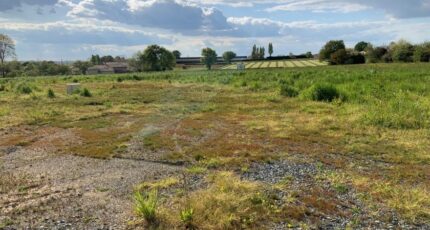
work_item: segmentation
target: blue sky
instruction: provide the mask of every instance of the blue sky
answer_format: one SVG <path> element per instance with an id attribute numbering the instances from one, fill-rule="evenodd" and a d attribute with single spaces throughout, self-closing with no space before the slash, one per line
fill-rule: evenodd
<path id="1" fill-rule="evenodd" d="M 332 39 L 343 39 L 349 47 L 362 40 L 369 41 L 377 45 L 383 45 L 402 38 L 415 43 L 430 40 L 430 0 L 247 0 L 70 0 L 0 0 L 0 33 L 8 34 L 15 40 L 18 60 L 68 60 L 87 59 L 91 54 L 131 56 L 136 52 L 143 49 L 150 44 L 159 44 L 172 50 L 177 48 L 185 56 L 195 56 L 200 54 L 200 50 L 205 47 L 213 47 L 219 55 L 228 50 L 234 51 L 240 55 L 249 55 L 252 45 L 266 46 L 271 41 L 275 46 L 275 55 L 294 53 L 303 53 L 307 51 L 317 52 L 326 41 Z"/>

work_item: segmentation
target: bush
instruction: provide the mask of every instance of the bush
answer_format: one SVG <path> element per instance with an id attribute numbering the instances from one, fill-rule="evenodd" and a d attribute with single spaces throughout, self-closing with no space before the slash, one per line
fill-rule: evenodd
<path id="1" fill-rule="evenodd" d="M 31 94 L 33 91 L 30 86 L 23 84 L 18 86 L 18 91 L 23 94 Z"/>
<path id="2" fill-rule="evenodd" d="M 280 94 L 283 96 L 290 97 L 297 97 L 299 95 L 299 91 L 295 88 L 286 84 L 281 84 Z"/>
<path id="3" fill-rule="evenodd" d="M 142 193 L 138 191 L 134 193 L 135 206 L 135 210 L 138 216 L 142 217 L 148 222 L 146 223 L 152 224 L 156 222 L 156 213 L 158 201 L 158 190 L 154 189 L 150 191 L 150 192 L 142 194 Z"/>
<path id="4" fill-rule="evenodd" d="M 48 89 L 48 93 L 47 94 L 48 98 L 55 98 L 56 97 L 54 91 L 52 89 Z"/>
<path id="5" fill-rule="evenodd" d="M 85 87 L 81 93 L 81 96 L 86 97 L 92 97 L 92 95 L 90 91 L 86 88 Z"/>
<path id="6" fill-rule="evenodd" d="M 0 92 L 5 91 L 5 86 L 4 85 L 0 85 Z"/>
<path id="7" fill-rule="evenodd" d="M 341 96 L 338 90 L 334 85 L 328 84 L 318 84 L 311 86 L 305 93 L 305 97 L 314 101 L 324 101 L 329 102 L 333 101 L 333 100 L 341 97 Z"/>
<path id="8" fill-rule="evenodd" d="M 118 77 L 117 80 L 117 82 L 120 82 L 118 83 L 123 82 L 124 79 L 122 77 Z"/>

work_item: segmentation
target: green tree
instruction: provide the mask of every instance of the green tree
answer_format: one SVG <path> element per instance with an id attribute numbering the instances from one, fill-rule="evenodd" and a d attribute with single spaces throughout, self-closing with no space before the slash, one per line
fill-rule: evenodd
<path id="1" fill-rule="evenodd" d="M 224 61 L 228 64 L 230 64 L 233 59 L 237 56 L 236 53 L 235 53 L 231 51 L 226 51 L 228 52 L 224 52 L 223 57 Z"/>
<path id="2" fill-rule="evenodd" d="M 202 50 L 202 54 L 201 52 L 202 57 L 201 62 L 205 65 L 208 70 L 211 70 L 212 65 L 216 63 L 217 59 L 217 55 L 216 51 L 210 48 L 205 48 L 203 49 Z"/>
<path id="3" fill-rule="evenodd" d="M 312 52 L 308 51 L 310 52 L 306 52 L 305 56 L 307 57 L 305 58 L 313 58 L 313 56 Z"/>
<path id="4" fill-rule="evenodd" d="M 268 50 L 269 55 L 271 58 L 274 51 L 273 48 L 273 44 L 271 43 L 269 43 Z"/>
<path id="5" fill-rule="evenodd" d="M 15 57 L 15 44 L 13 40 L 8 36 L 3 34 L 0 34 L 0 61 L 2 76 L 5 77 L 6 75 L 6 71 L 5 62 L 7 58 L 11 58 Z"/>
<path id="6" fill-rule="evenodd" d="M 345 50 L 346 48 L 343 40 L 332 40 L 328 42 L 324 45 L 324 47 L 320 50 L 319 59 L 322 61 L 330 61 L 331 57 L 331 55 L 340 50 Z"/>
<path id="7" fill-rule="evenodd" d="M 349 56 L 348 55 L 347 51 L 344 49 L 340 49 L 335 52 L 331 54 L 330 61 L 331 64 L 337 64 L 335 65 L 345 64 Z"/>
<path id="8" fill-rule="evenodd" d="M 138 52 L 133 59 L 135 59 L 130 64 L 139 71 L 158 71 L 171 70 L 175 66 L 176 62 L 175 56 L 171 52 L 164 48 L 157 45 L 150 45 L 142 52 Z"/>
<path id="9" fill-rule="evenodd" d="M 101 60 L 99 55 L 92 55 L 91 58 L 90 62 L 94 65 L 99 65 L 101 64 Z"/>
<path id="10" fill-rule="evenodd" d="M 78 69 L 79 69 L 80 73 L 84 75 L 86 75 L 88 68 L 92 66 L 90 62 L 84 61 L 77 61 L 73 63 L 73 66 Z"/>
<path id="11" fill-rule="evenodd" d="M 355 46 L 354 50 L 358 52 L 360 52 L 365 51 L 368 46 L 369 44 L 370 46 L 370 43 L 362 41 L 358 43 Z"/>
<path id="12" fill-rule="evenodd" d="M 414 50 L 414 46 L 410 43 L 404 40 L 399 40 L 398 42 L 390 44 L 389 51 L 394 62 L 412 62 L 413 60 Z"/>
<path id="13" fill-rule="evenodd" d="M 114 62 L 115 60 L 113 56 L 109 55 L 105 56 L 104 56 L 100 58 L 100 60 L 101 64 L 105 64 L 109 62 Z"/>
<path id="14" fill-rule="evenodd" d="M 181 57 L 181 52 L 177 50 L 175 50 L 171 53 L 175 56 L 176 59 L 180 59 Z"/>
<path id="15" fill-rule="evenodd" d="M 424 42 L 424 43 L 417 45 L 414 52 L 413 58 L 415 62 L 429 62 L 430 60 L 430 42 Z"/>

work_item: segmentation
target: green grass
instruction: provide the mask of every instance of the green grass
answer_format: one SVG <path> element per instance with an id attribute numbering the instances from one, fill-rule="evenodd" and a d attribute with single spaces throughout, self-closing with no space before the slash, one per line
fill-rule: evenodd
<path id="1" fill-rule="evenodd" d="M 260 62 L 248 63 L 246 71 L 226 70 L 202 71 L 176 71 L 157 73 L 123 74 L 119 83 L 117 75 L 51 77 L 0 79 L 0 83 L 4 88 L 0 93 L 0 129 L 31 126 L 42 133 L 16 135 L 11 134 L 0 139 L 0 146 L 11 146 L 26 142 L 25 148 L 35 145 L 43 146 L 43 138 L 34 138 L 38 135 L 45 135 L 47 129 L 70 129 L 83 144 L 70 147 L 59 141 L 52 141 L 51 145 L 56 146 L 65 153 L 93 157 L 108 158 L 121 155 L 128 144 L 138 136 L 141 147 L 150 152 L 167 153 L 162 160 L 186 162 L 189 166 L 187 172 L 192 175 L 204 175 L 219 170 L 229 170 L 237 172 L 253 162 L 268 162 L 285 157 L 290 153 L 298 154 L 338 169 L 343 178 L 325 177 L 333 181 L 332 186 L 338 193 L 346 193 L 351 188 L 370 196 L 364 200 L 372 207 L 386 207 L 393 208 L 410 221 L 424 221 L 429 215 L 430 173 L 430 64 L 381 64 L 344 66 L 291 67 L 300 64 L 305 65 L 304 61 L 283 62 L 284 69 L 277 61 L 276 68 L 252 69 L 274 64 Z M 78 81 L 93 97 L 66 94 L 66 83 Z M 194 206 L 193 222 L 208 227 L 217 226 L 216 220 L 211 220 L 205 224 L 203 216 L 207 212 L 202 207 Z M 208 193 L 220 190 L 209 183 L 208 190 L 201 190 L 193 194 L 196 204 L 200 197 L 213 200 L 202 203 L 213 204 L 219 198 Z M 231 207 L 243 207 L 249 205 L 248 200 L 239 199 L 240 204 L 229 204 L 218 208 L 227 212 L 218 215 L 229 227 L 228 217 Z M 166 188 L 178 184 L 177 179 L 144 184 L 145 188 Z M 323 191 L 315 191 L 315 197 L 307 197 L 305 201 L 322 207 L 326 204 L 317 196 L 324 197 Z M 176 227 L 180 225 L 179 212 L 189 205 L 184 205 L 167 215 L 175 219 L 167 221 Z M 319 86 L 328 86 L 330 96 L 327 100 L 312 96 L 309 92 L 327 92 Z M 289 207 L 289 219 L 300 219 L 292 213 L 303 213 L 301 207 Z M 234 221 L 249 221 L 253 214 L 234 215 Z M 236 200 L 236 195 L 223 190 L 226 200 Z M 265 207 L 253 207 L 250 211 L 267 211 Z M 148 127 L 155 127 L 153 132 L 141 135 Z M 259 192 L 252 186 L 244 182 L 253 194 Z M 47 90 L 51 89 L 56 97 L 47 97 Z M 23 91 L 27 86 L 32 91 L 28 94 Z M 321 63 L 308 60 L 313 66 Z M 240 188 L 240 194 L 249 194 Z M 330 94 L 335 89 L 338 94 Z M 178 204 L 185 201 L 178 199 Z"/>

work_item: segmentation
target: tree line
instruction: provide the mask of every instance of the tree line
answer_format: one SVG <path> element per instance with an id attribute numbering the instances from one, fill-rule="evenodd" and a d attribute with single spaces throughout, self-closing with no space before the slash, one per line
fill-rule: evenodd
<path id="1" fill-rule="evenodd" d="M 375 46 L 368 42 L 361 41 L 354 46 L 354 48 L 347 48 L 343 40 L 331 40 L 324 45 L 319 54 L 319 59 L 322 61 L 328 61 L 331 65 L 350 64 L 377 63 L 406 62 L 430 62 L 430 42 L 425 42 L 414 45 L 404 40 L 400 40 L 396 42 L 392 42 L 386 46 Z"/>
<path id="2" fill-rule="evenodd" d="M 15 42 L 8 36 L 0 33 L 0 70 L 2 77 L 33 76 L 67 75 L 70 74 L 86 74 L 87 70 L 92 66 L 105 64 L 111 62 L 126 62 L 132 71 L 140 72 L 147 71 L 159 71 L 172 70 L 176 64 L 176 60 L 181 58 L 181 52 L 177 50 L 171 51 L 158 45 L 150 45 L 144 50 L 138 52 L 128 59 L 121 57 L 92 55 L 87 61 L 77 61 L 70 65 L 48 61 L 34 62 L 36 61 L 19 62 L 15 60 L 16 56 L 15 51 Z M 348 64 L 376 63 L 381 62 L 430 62 L 430 42 L 426 42 L 414 45 L 404 40 L 393 42 L 386 46 L 375 46 L 368 42 L 361 41 L 352 48 L 347 48 L 343 40 L 331 40 L 324 45 L 318 54 L 321 61 L 326 61 L 333 65 Z M 216 51 L 210 48 L 204 48 L 201 52 L 201 62 L 209 71 L 216 62 L 218 57 Z M 311 51 L 301 55 L 295 55 L 291 53 L 287 56 L 279 56 L 273 57 L 274 49 L 273 44 L 269 43 L 268 48 L 269 60 L 300 58 L 313 58 Z M 254 44 L 249 58 L 253 60 L 258 60 L 265 59 L 265 55 L 266 51 L 265 47 L 258 47 Z M 229 51 L 225 51 L 222 56 L 224 61 L 229 64 L 237 57 L 236 53 Z M 13 61 L 6 62 L 7 59 L 13 59 Z"/>

